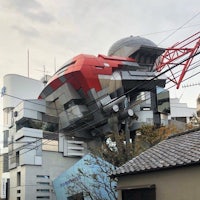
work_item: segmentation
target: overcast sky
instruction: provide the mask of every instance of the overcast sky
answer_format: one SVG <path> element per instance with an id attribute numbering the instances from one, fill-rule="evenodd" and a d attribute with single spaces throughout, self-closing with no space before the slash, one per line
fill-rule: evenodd
<path id="1" fill-rule="evenodd" d="M 0 23 L 1 27 L 0 36 L 0 79 L 1 89 L 3 86 L 2 77 L 6 74 L 11 73 L 15 73 L 26 76 L 28 75 L 27 53 L 29 49 L 30 78 L 40 79 L 43 75 L 44 65 L 47 73 L 51 74 L 69 59 L 81 53 L 97 55 L 99 54 L 106 54 L 113 43 L 120 39 L 131 35 L 145 37 L 162 47 L 169 47 L 175 43 L 184 39 L 200 30 L 200 1 L 196 0 L 169 0 L 165 1 L 151 0 L 141 0 L 137 1 L 133 0 L 55 0 L 0 0 Z M 190 106 L 196 107 L 196 99 L 200 91 L 200 86 L 195 86 L 188 88 L 182 88 L 170 91 L 172 96 L 182 97 L 181 101 L 186 102 Z M 184 83 L 198 83 L 200 75 L 191 79 Z"/>

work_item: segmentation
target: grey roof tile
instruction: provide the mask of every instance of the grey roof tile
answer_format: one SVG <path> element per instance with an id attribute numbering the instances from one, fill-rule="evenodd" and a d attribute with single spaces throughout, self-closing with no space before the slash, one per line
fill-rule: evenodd
<path id="1" fill-rule="evenodd" d="M 135 173 L 160 169 L 186 165 L 198 163 L 200 162 L 200 129 L 197 130 L 183 133 L 172 136 L 165 140 L 152 147 L 126 163 L 120 167 L 113 171 L 112 175 L 117 176 L 119 175 Z"/>

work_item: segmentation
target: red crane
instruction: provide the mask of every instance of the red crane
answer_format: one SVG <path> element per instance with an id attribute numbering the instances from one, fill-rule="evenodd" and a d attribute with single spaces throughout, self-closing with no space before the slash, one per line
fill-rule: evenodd
<path id="1" fill-rule="evenodd" d="M 171 47 L 166 49 L 165 51 L 160 57 L 157 61 L 155 65 L 155 70 L 159 72 L 164 68 L 168 68 L 168 69 L 171 74 L 171 76 L 167 78 L 170 79 L 174 84 L 175 82 L 177 90 L 179 88 L 181 83 L 193 60 L 193 59 L 197 54 L 197 52 L 200 47 L 200 32 L 198 32 L 193 35 L 182 41 L 175 44 Z M 176 66 L 178 65 L 183 67 L 179 76 L 175 76 L 174 67 L 172 66 Z M 181 61 L 179 60 L 182 59 Z"/>

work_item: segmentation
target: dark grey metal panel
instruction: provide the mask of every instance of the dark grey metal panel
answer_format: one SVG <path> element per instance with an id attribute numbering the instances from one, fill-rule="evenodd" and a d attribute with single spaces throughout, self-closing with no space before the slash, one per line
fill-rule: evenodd
<path id="1" fill-rule="evenodd" d="M 8 166 L 8 154 L 4 154 L 3 157 L 3 173 L 8 172 L 9 171 Z"/>
<path id="2" fill-rule="evenodd" d="M 7 130 L 3 131 L 3 139 L 4 137 L 3 142 L 3 147 L 8 147 L 8 142 L 9 132 L 10 131 Z"/>

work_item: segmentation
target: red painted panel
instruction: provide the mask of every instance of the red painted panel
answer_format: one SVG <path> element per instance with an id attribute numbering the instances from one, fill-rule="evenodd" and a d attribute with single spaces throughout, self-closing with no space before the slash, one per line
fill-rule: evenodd
<path id="1" fill-rule="evenodd" d="M 102 90 L 98 77 L 99 74 L 104 75 L 111 75 L 116 69 L 120 68 L 120 64 L 121 66 L 123 61 L 135 62 L 136 61 L 130 58 L 115 57 L 111 57 L 100 55 L 97 57 L 92 55 L 88 55 L 80 54 L 72 59 L 72 63 L 74 63 L 61 70 L 60 72 L 58 69 L 58 73 L 54 75 L 48 84 L 55 90 L 58 89 L 63 83 L 57 78 L 64 75 L 66 79 L 66 83 L 67 82 L 71 83 L 73 87 L 78 91 L 81 87 L 82 88 L 86 96 L 88 91 L 89 90 L 93 88 L 97 91 Z"/>

